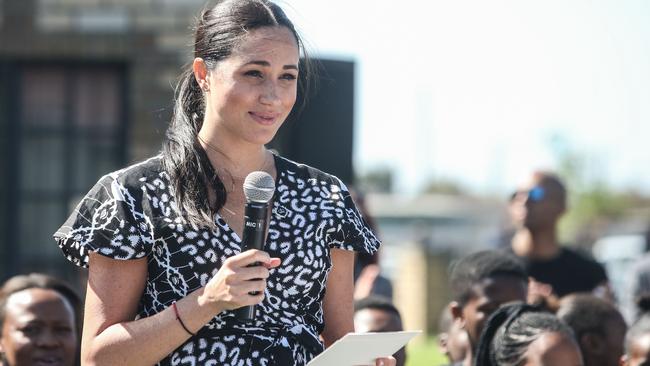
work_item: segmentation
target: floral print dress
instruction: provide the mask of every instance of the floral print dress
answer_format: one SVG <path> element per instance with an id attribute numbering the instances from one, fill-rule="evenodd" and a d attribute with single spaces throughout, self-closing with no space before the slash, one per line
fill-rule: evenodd
<path id="1" fill-rule="evenodd" d="M 271 256 L 283 259 L 281 266 L 270 270 L 264 301 L 258 306 L 256 319 L 249 321 L 238 320 L 230 310 L 218 314 L 197 333 L 158 364 L 163 365 L 304 365 L 324 349 L 319 337 L 324 327 L 322 302 L 331 265 L 330 249 L 335 248 L 372 253 L 378 249 L 379 242 L 366 224 L 352 200 L 346 186 L 336 177 L 276 155 L 277 180 L 265 249 Z M 142 318 L 158 313 L 195 290 L 207 284 L 228 257 L 240 253 L 241 240 L 219 214 L 215 215 L 216 229 L 192 227 L 178 214 L 168 175 L 162 168 L 160 155 L 102 177 L 78 205 L 65 223 L 54 235 L 65 256 L 79 266 L 88 267 L 88 252 L 92 251 L 117 260 L 126 260 L 148 257 L 148 277 L 139 305 L 137 317 Z"/>

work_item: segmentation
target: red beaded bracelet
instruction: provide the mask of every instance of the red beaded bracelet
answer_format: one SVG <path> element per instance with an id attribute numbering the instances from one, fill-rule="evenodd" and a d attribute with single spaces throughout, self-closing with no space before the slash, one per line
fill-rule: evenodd
<path id="1" fill-rule="evenodd" d="M 191 332 L 186 326 L 182 320 L 179 314 L 179 312 L 176 305 L 176 302 L 173 302 L 172 305 L 176 318 L 179 322 L 182 327 L 186 332 L 192 336 L 195 336 L 196 334 Z"/>

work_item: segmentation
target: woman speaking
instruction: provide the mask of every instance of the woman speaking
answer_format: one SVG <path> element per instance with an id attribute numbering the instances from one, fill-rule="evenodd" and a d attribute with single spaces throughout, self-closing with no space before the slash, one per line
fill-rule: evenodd
<path id="1" fill-rule="evenodd" d="M 292 23 L 278 6 L 266 0 L 226 0 L 203 12 L 196 26 L 193 63 L 183 74 L 177 88 L 174 112 L 160 155 L 102 177 L 54 236 L 68 259 L 89 269 L 82 342 L 83 364 L 168 365 L 304 365 L 328 346 L 353 329 L 352 285 L 353 251 L 375 252 L 379 243 L 358 212 L 345 186 L 336 177 L 273 154 L 265 148 L 294 106 L 299 81 L 308 76 L 299 61 L 302 43 Z M 241 250 L 246 198 L 242 187 L 245 176 L 254 171 L 269 173 L 275 186 L 268 211 L 268 233 L 263 250 Z M 256 304 L 257 316 L 250 320 L 237 317 L 235 309 Z M 393 357 L 378 359 L 377 364 L 394 365 Z"/>

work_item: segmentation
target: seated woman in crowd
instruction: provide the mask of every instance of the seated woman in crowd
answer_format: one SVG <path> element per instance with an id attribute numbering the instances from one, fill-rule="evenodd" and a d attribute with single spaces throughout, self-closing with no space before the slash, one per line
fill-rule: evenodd
<path id="1" fill-rule="evenodd" d="M 539 308 L 521 303 L 513 303 L 504 305 L 491 315 L 480 338 L 475 365 L 486 366 L 552 366 L 556 365 L 571 366 L 582 366 L 583 362 L 580 351 L 570 328 L 553 315 L 539 310 Z"/>
<path id="2" fill-rule="evenodd" d="M 78 340 L 78 324 L 80 304 L 79 298 L 73 290 L 64 283 L 46 275 L 40 274 L 30 274 L 12 277 L 0 288 L 0 354 L 2 358 L 2 365 L 9 366 L 38 365 L 43 364 L 68 366 L 77 364 L 79 347 Z"/>

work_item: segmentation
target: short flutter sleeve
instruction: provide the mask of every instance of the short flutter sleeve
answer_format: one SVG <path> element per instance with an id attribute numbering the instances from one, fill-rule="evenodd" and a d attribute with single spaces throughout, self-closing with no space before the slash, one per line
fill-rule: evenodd
<path id="1" fill-rule="evenodd" d="M 124 184 L 114 172 L 101 178 L 77 206 L 74 211 L 62 226 L 55 232 L 54 237 L 67 259 L 79 266 L 88 267 L 88 252 L 92 251 L 113 259 L 123 260 L 136 259 L 146 256 L 151 250 L 153 241 L 148 217 L 142 213 L 142 191 Z"/>
<path id="2" fill-rule="evenodd" d="M 331 233 L 328 238 L 328 245 L 333 248 L 363 252 L 371 254 L 377 251 L 380 245 L 380 242 L 362 216 L 354 202 L 347 187 L 336 177 L 330 189 L 330 196 L 334 209 L 335 220 Z"/>

